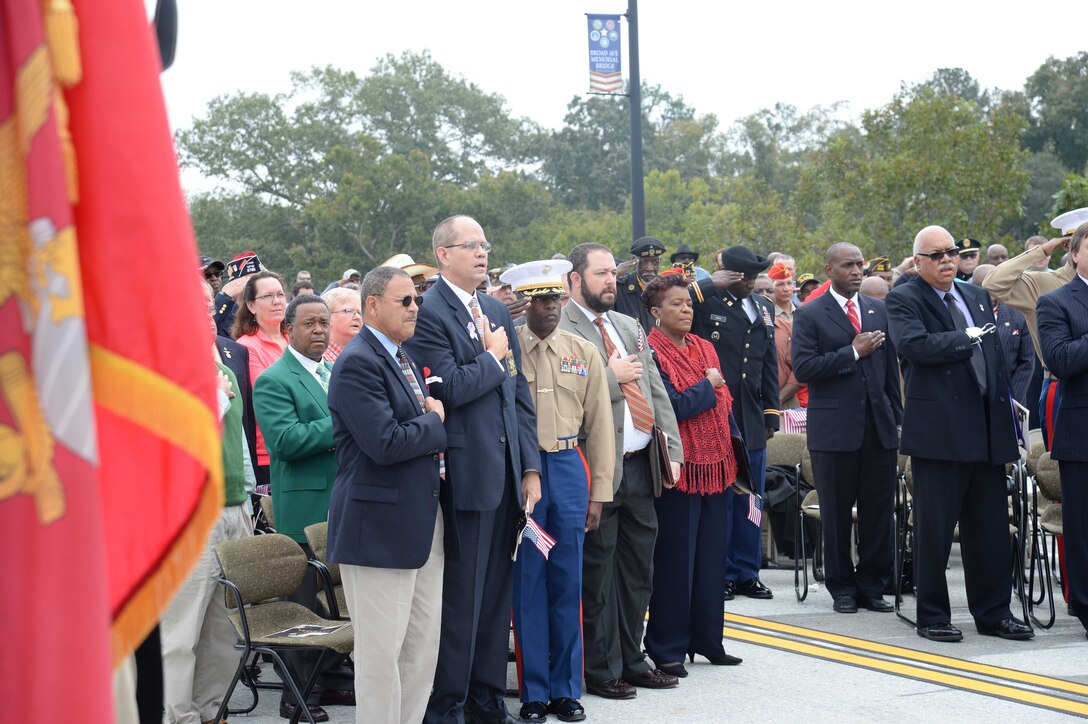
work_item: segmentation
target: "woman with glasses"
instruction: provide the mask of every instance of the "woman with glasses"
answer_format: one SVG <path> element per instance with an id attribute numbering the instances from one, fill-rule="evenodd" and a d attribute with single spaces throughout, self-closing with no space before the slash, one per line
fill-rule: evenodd
<path id="1" fill-rule="evenodd" d="M 323 293 L 321 297 L 329 307 L 331 314 L 331 320 L 329 344 L 324 354 L 324 360 L 333 364 L 343 349 L 362 328 L 361 300 L 359 291 L 349 289 L 345 287 L 338 287 Z"/>
<path id="2" fill-rule="evenodd" d="M 249 368 L 251 385 L 270 366 L 281 357 L 288 344 L 286 333 L 285 315 L 287 299 L 282 279 L 278 274 L 264 270 L 248 277 L 232 329 L 232 335 L 237 342 L 249 349 Z M 266 485 L 270 483 L 269 456 L 265 447 L 263 435 L 258 425 L 256 436 L 257 458 L 257 485 Z"/>
<path id="3" fill-rule="evenodd" d="M 661 378 L 676 415 L 685 460 L 678 483 L 663 490 L 655 502 L 659 528 L 654 554 L 653 581 L 645 639 L 646 651 L 659 670 L 676 677 L 688 676 L 683 660 L 700 654 L 716 665 L 737 665 L 742 660 L 725 653 L 722 641 L 722 603 L 725 585 L 728 518 L 726 504 L 727 488 L 735 482 L 738 468 L 731 442 L 731 432 L 737 428 L 731 414 L 732 398 L 718 367 L 720 361 L 713 345 L 691 333 L 694 311 L 683 269 L 670 269 L 648 283 L 641 297 L 654 322 L 647 340 L 655 355 Z"/>

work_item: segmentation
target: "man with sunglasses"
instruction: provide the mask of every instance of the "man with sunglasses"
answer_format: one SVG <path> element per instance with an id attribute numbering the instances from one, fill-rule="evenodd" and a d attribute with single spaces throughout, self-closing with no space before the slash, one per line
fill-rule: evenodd
<path id="1" fill-rule="evenodd" d="M 521 350 L 506 305 L 476 289 L 487 280 L 489 244 L 479 223 L 467 216 L 453 216 L 439 223 L 431 241 L 441 274 L 438 282 L 425 293 L 414 336 L 404 344 L 408 353 L 424 370 L 432 396 L 444 403 L 448 450 L 445 458 L 446 479 L 452 492 L 453 514 L 447 524 L 456 526 L 459 549 L 450 552 L 445 565 L 439 659 L 425 722 L 505 722 L 510 716 L 504 704 L 512 588 L 511 548 L 519 509 L 531 513 L 540 495 L 540 464 L 535 413 L 526 378 L 521 373 Z"/>
<path id="2" fill-rule="evenodd" d="M 956 279 L 961 282 L 970 283 L 974 270 L 978 266 L 980 257 L 981 243 L 976 240 L 969 238 L 963 238 L 956 242 L 956 246 L 958 253 L 956 261 L 957 268 Z"/>
<path id="3" fill-rule="evenodd" d="M 1005 464 L 1019 458 L 1004 358 L 999 346 L 992 301 L 985 291 L 972 285 L 956 283 L 958 248 L 951 235 L 938 225 L 923 228 L 914 240 L 914 259 L 919 276 L 893 290 L 886 299 L 890 336 L 904 364 L 905 395 L 900 452 L 911 457 L 914 485 L 914 571 L 917 595 L 917 635 L 935 641 L 960 641 L 964 634 L 952 624 L 945 570 L 958 521 L 970 611 L 980 634 L 1022 641 L 1034 637 L 1033 629 L 1014 619 L 1009 606 L 1012 580 L 1008 557 L 1009 541 Z"/>
<path id="4" fill-rule="evenodd" d="M 733 412 L 747 448 L 754 476 L 753 489 L 762 496 L 766 466 L 766 443 L 780 427 L 778 367 L 775 343 L 774 310 L 771 301 L 752 293 L 757 275 L 769 268 L 768 260 L 739 245 L 719 251 L 716 260 L 717 269 L 710 279 L 698 282 L 691 287 L 695 316 L 692 332 L 710 341 L 716 349 L 721 364 L 720 368 L 733 399 Z M 737 595 L 760 599 L 772 599 L 774 593 L 759 580 L 762 555 L 760 527 L 749 521 L 749 501 L 747 497 L 730 494 L 727 498 L 727 515 L 730 522 L 730 535 L 727 553 L 726 601 Z"/>

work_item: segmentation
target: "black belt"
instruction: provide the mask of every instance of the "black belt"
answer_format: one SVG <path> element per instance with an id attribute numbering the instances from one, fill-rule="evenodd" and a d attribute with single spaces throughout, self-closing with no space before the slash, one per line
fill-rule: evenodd
<path id="1" fill-rule="evenodd" d="M 635 451 L 630 452 L 626 452 L 622 455 L 624 459 L 628 459 L 636 457 L 645 454 L 649 446 L 648 445 L 642 449 Z"/>

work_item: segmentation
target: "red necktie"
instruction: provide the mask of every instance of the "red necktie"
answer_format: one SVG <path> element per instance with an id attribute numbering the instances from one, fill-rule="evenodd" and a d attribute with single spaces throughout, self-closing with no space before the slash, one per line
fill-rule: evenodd
<path id="1" fill-rule="evenodd" d="M 634 427 L 641 432 L 652 433 L 654 422 L 654 414 L 636 381 L 629 381 L 620 385 L 631 414 Z M 602 336 L 607 357 L 610 358 L 616 350 L 614 345 L 604 326 L 603 318 L 597 317 L 594 322 Z"/>
<path id="2" fill-rule="evenodd" d="M 857 334 L 861 333 L 862 329 L 859 317 L 854 304 L 852 300 L 847 300 L 845 306 L 847 315 Z"/>

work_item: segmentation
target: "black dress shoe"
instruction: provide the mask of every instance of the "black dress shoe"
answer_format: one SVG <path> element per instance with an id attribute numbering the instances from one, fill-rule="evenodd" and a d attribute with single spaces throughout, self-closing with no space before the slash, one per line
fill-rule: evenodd
<path id="1" fill-rule="evenodd" d="M 657 669 L 652 669 L 635 675 L 624 677 L 624 681 L 633 686 L 654 689 L 668 689 L 677 687 L 679 683 L 677 676 L 667 674 Z"/>
<path id="2" fill-rule="evenodd" d="M 519 717 L 522 721 L 531 722 L 542 722 L 547 720 L 548 706 L 543 702 L 536 701 L 524 703 L 519 712 Z"/>
<path id="3" fill-rule="evenodd" d="M 975 624 L 979 635 L 994 636 L 1009 640 L 1028 640 L 1034 638 L 1034 632 L 1032 628 L 1012 618 L 1003 619 L 997 626 L 987 627 L 980 624 Z"/>
<path id="4" fill-rule="evenodd" d="M 354 690 L 348 689 L 324 689 L 321 693 L 319 704 L 356 706 L 356 698 Z"/>
<path id="5" fill-rule="evenodd" d="M 712 665 L 721 666 L 730 666 L 739 665 L 744 660 L 738 657 L 724 653 L 714 656 L 705 656 Z M 689 653 L 692 662 L 694 663 L 694 653 Z"/>
<path id="6" fill-rule="evenodd" d="M 886 613 L 894 612 L 894 606 L 881 597 L 874 598 L 864 597 L 858 597 L 857 602 L 860 607 L 873 612 Z"/>
<path id="7" fill-rule="evenodd" d="M 743 595 L 750 598 L 759 599 L 773 599 L 773 592 L 768 588 L 757 578 L 735 585 L 734 595 Z"/>
<path id="8" fill-rule="evenodd" d="M 954 642 L 961 641 L 963 637 L 962 632 L 950 623 L 942 623 L 924 627 L 919 626 L 916 630 L 919 636 L 933 641 L 942 642 Z"/>
<path id="9" fill-rule="evenodd" d="M 665 673 L 665 674 L 679 678 L 685 678 L 688 676 L 688 672 L 683 664 L 678 662 L 670 662 L 672 663 L 657 664 L 657 670 Z"/>
<path id="10" fill-rule="evenodd" d="M 325 722 L 329 720 L 328 714 L 322 707 L 315 705 L 309 705 L 309 711 L 315 722 Z M 280 718 L 290 719 L 295 716 L 296 706 L 281 700 L 279 711 Z M 303 720 L 305 716 L 301 714 L 299 721 Z"/>
<path id="11" fill-rule="evenodd" d="M 858 603 L 854 596 L 846 594 L 835 597 L 833 604 L 833 610 L 838 613 L 858 613 Z"/>
<path id="12" fill-rule="evenodd" d="M 549 713 L 555 714 L 560 721 L 569 722 L 585 721 L 586 717 L 584 708 L 577 700 L 567 697 L 561 697 L 550 702 L 547 709 Z"/>
<path id="13" fill-rule="evenodd" d="M 517 724 L 518 720 L 512 715 L 508 713 L 494 716 L 485 716 L 471 712 L 466 709 L 464 713 L 465 723 L 468 724 Z"/>
<path id="14" fill-rule="evenodd" d="M 635 687 L 620 679 L 613 679 L 602 682 L 596 684 L 586 683 L 586 692 L 608 699 L 634 699 L 637 693 Z"/>
<path id="15" fill-rule="evenodd" d="M 735 596 L 735 583 L 731 581 L 726 581 L 724 591 L 724 601 L 734 600 Z"/>

